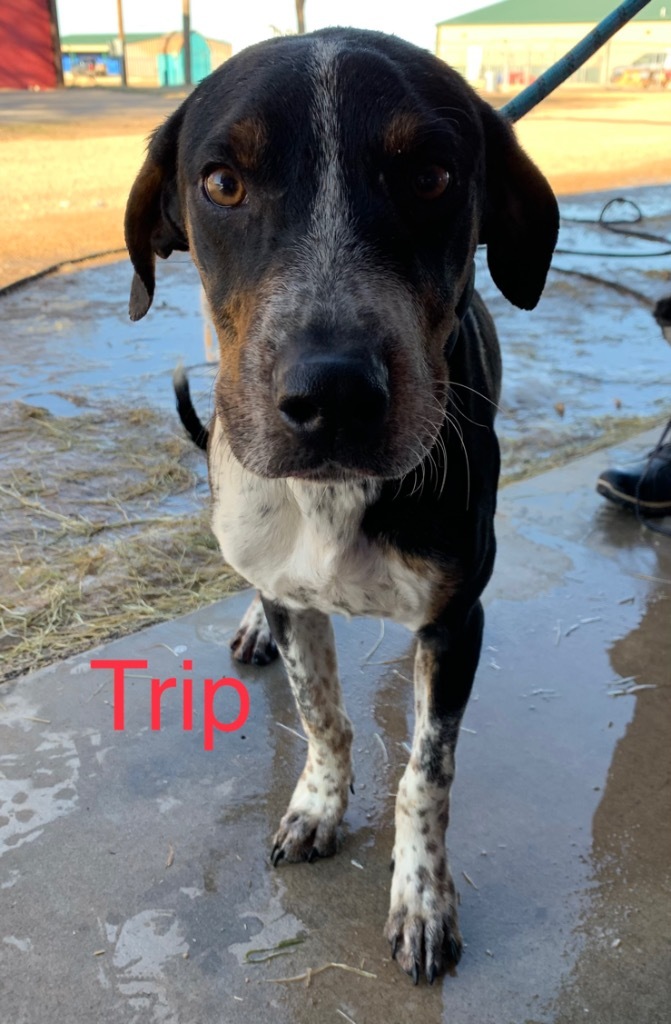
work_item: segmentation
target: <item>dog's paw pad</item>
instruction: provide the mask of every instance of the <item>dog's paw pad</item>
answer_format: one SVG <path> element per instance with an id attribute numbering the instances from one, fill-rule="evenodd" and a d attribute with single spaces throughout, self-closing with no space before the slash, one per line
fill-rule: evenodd
<path id="1" fill-rule="evenodd" d="M 327 822 L 307 813 L 296 811 L 289 811 L 284 817 L 274 838 L 271 860 L 275 867 L 284 860 L 291 862 L 313 861 L 318 858 L 329 857 L 336 853 L 338 842 L 338 827 L 335 823 Z"/>
<path id="2" fill-rule="evenodd" d="M 417 985 L 423 972 L 430 984 L 444 971 L 458 963 L 462 952 L 462 942 L 453 908 L 449 902 L 444 903 L 437 897 L 434 906 L 423 912 L 411 914 L 406 906 L 391 911 L 385 929 L 385 936 L 391 944 L 392 956 Z"/>
<path id="3" fill-rule="evenodd" d="M 233 656 L 239 662 L 261 666 L 268 664 L 278 656 L 278 649 L 272 636 L 260 600 L 256 597 L 245 614 L 236 633 L 231 641 L 230 646 Z"/>

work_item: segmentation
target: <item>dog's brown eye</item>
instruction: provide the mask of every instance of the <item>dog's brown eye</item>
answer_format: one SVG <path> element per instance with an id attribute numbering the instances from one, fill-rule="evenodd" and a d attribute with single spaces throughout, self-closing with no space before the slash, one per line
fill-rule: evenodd
<path id="1" fill-rule="evenodd" d="M 228 167 L 219 167 L 206 176 L 204 183 L 205 189 L 208 196 L 215 204 L 227 207 L 234 207 L 242 205 L 248 197 L 244 184 L 235 171 Z"/>
<path id="2" fill-rule="evenodd" d="M 420 198 L 426 200 L 433 200 L 438 198 L 444 193 L 448 186 L 450 179 L 449 172 L 444 168 L 437 165 L 429 165 L 422 168 L 415 175 L 412 183 L 415 194 Z"/>

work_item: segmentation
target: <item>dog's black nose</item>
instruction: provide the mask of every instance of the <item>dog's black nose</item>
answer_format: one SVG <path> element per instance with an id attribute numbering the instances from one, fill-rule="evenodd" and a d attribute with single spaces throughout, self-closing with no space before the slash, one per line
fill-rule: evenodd
<path id="1" fill-rule="evenodd" d="M 352 440 L 361 441 L 376 435 L 384 424 L 389 404 L 389 394 L 387 374 L 383 366 L 354 356 L 319 353 L 299 356 L 280 367 L 276 375 L 276 400 L 281 416 L 294 433 L 314 439 L 344 437 Z"/>

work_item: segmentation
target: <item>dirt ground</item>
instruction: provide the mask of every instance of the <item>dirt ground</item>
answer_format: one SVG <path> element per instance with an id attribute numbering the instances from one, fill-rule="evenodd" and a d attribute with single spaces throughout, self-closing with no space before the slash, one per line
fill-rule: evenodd
<path id="1" fill-rule="evenodd" d="M 142 160 L 148 134 L 184 97 L 184 91 L 72 89 L 58 93 L 3 93 L 0 115 L 0 178 L 2 182 L 4 211 L 0 233 L 0 287 L 62 261 L 123 247 L 122 219 L 128 191 Z M 623 186 L 664 183 L 671 180 L 671 92 L 563 89 L 547 99 L 518 125 L 519 137 L 559 194 Z M 503 99 L 490 97 L 498 106 Z"/>

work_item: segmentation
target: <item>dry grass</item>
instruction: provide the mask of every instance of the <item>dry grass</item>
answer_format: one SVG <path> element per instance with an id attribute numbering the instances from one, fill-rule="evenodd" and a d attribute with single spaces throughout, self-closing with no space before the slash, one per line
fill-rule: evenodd
<path id="1" fill-rule="evenodd" d="M 515 482 L 564 465 L 573 459 L 585 456 L 598 450 L 623 443 L 634 435 L 661 425 L 664 421 L 658 415 L 645 417 L 632 416 L 628 417 L 605 416 L 592 418 L 587 431 L 572 430 L 570 434 L 558 431 L 538 431 L 533 439 L 527 436 L 517 439 L 503 438 L 502 443 L 502 457 L 501 486 Z M 541 449 L 544 455 L 539 455 Z"/>
<path id="2" fill-rule="evenodd" d="M 112 408 L 71 418 L 53 416 L 37 407 L 15 403 L 2 409 L 0 422 L 3 456 L 0 465 L 0 507 L 4 525 L 0 541 L 0 631 L 0 681 L 209 603 L 240 587 L 240 580 L 223 564 L 208 524 L 200 457 L 191 444 L 174 434 L 174 421 L 153 410 Z"/>

